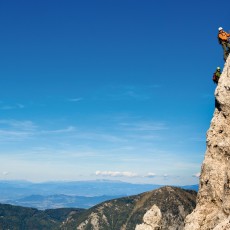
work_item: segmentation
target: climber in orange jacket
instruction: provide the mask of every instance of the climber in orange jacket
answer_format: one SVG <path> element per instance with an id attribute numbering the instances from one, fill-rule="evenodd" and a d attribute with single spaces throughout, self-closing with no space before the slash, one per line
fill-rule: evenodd
<path id="1" fill-rule="evenodd" d="M 224 28 L 220 27 L 218 29 L 219 31 L 218 36 L 219 42 L 222 46 L 224 53 L 224 60 L 226 61 L 227 58 L 229 53 L 230 53 L 230 45 L 229 41 L 230 37 L 230 34 L 226 33 L 223 29 Z"/>

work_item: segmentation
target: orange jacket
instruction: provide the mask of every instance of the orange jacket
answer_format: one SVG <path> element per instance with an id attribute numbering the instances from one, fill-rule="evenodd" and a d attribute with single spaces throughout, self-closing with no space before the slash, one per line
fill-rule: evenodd
<path id="1" fill-rule="evenodd" d="M 220 32 L 219 31 L 218 37 L 223 41 L 227 41 L 228 37 L 230 37 L 230 34 L 229 34 L 224 31 Z"/>

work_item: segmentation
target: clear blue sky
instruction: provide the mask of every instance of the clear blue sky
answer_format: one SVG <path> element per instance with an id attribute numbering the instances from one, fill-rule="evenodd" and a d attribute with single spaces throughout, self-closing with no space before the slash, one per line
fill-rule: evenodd
<path id="1" fill-rule="evenodd" d="M 205 140 L 214 109 L 214 93 L 215 87 L 211 79 L 216 66 L 224 67 L 222 49 L 217 40 L 217 27 L 222 26 L 226 31 L 230 31 L 229 1 L 201 1 L 109 0 L 96 0 L 74 1 L 49 0 L 31 1 L 1 0 L 0 5 L 0 144 L 0 179 L 21 179 L 34 181 L 67 180 L 113 179 L 139 183 L 180 184 L 184 185 L 198 183 L 198 179 L 195 175 L 199 173 L 206 147 Z"/>

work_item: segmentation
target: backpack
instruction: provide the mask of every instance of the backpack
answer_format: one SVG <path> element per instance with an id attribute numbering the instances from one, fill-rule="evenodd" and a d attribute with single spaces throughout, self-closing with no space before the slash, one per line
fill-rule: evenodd
<path id="1" fill-rule="evenodd" d="M 222 44 L 222 40 L 219 38 L 219 34 L 217 35 L 218 43 L 221 44 Z"/>
<path id="2" fill-rule="evenodd" d="M 219 83 L 218 82 L 218 76 L 217 78 L 216 73 L 214 73 L 212 79 L 215 84 Z"/>

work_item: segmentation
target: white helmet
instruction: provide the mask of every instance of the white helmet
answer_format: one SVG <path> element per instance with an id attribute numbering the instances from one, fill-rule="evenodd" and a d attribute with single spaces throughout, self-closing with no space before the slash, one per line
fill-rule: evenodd
<path id="1" fill-rule="evenodd" d="M 219 32 L 220 31 L 224 29 L 221 27 L 218 28 Z"/>

